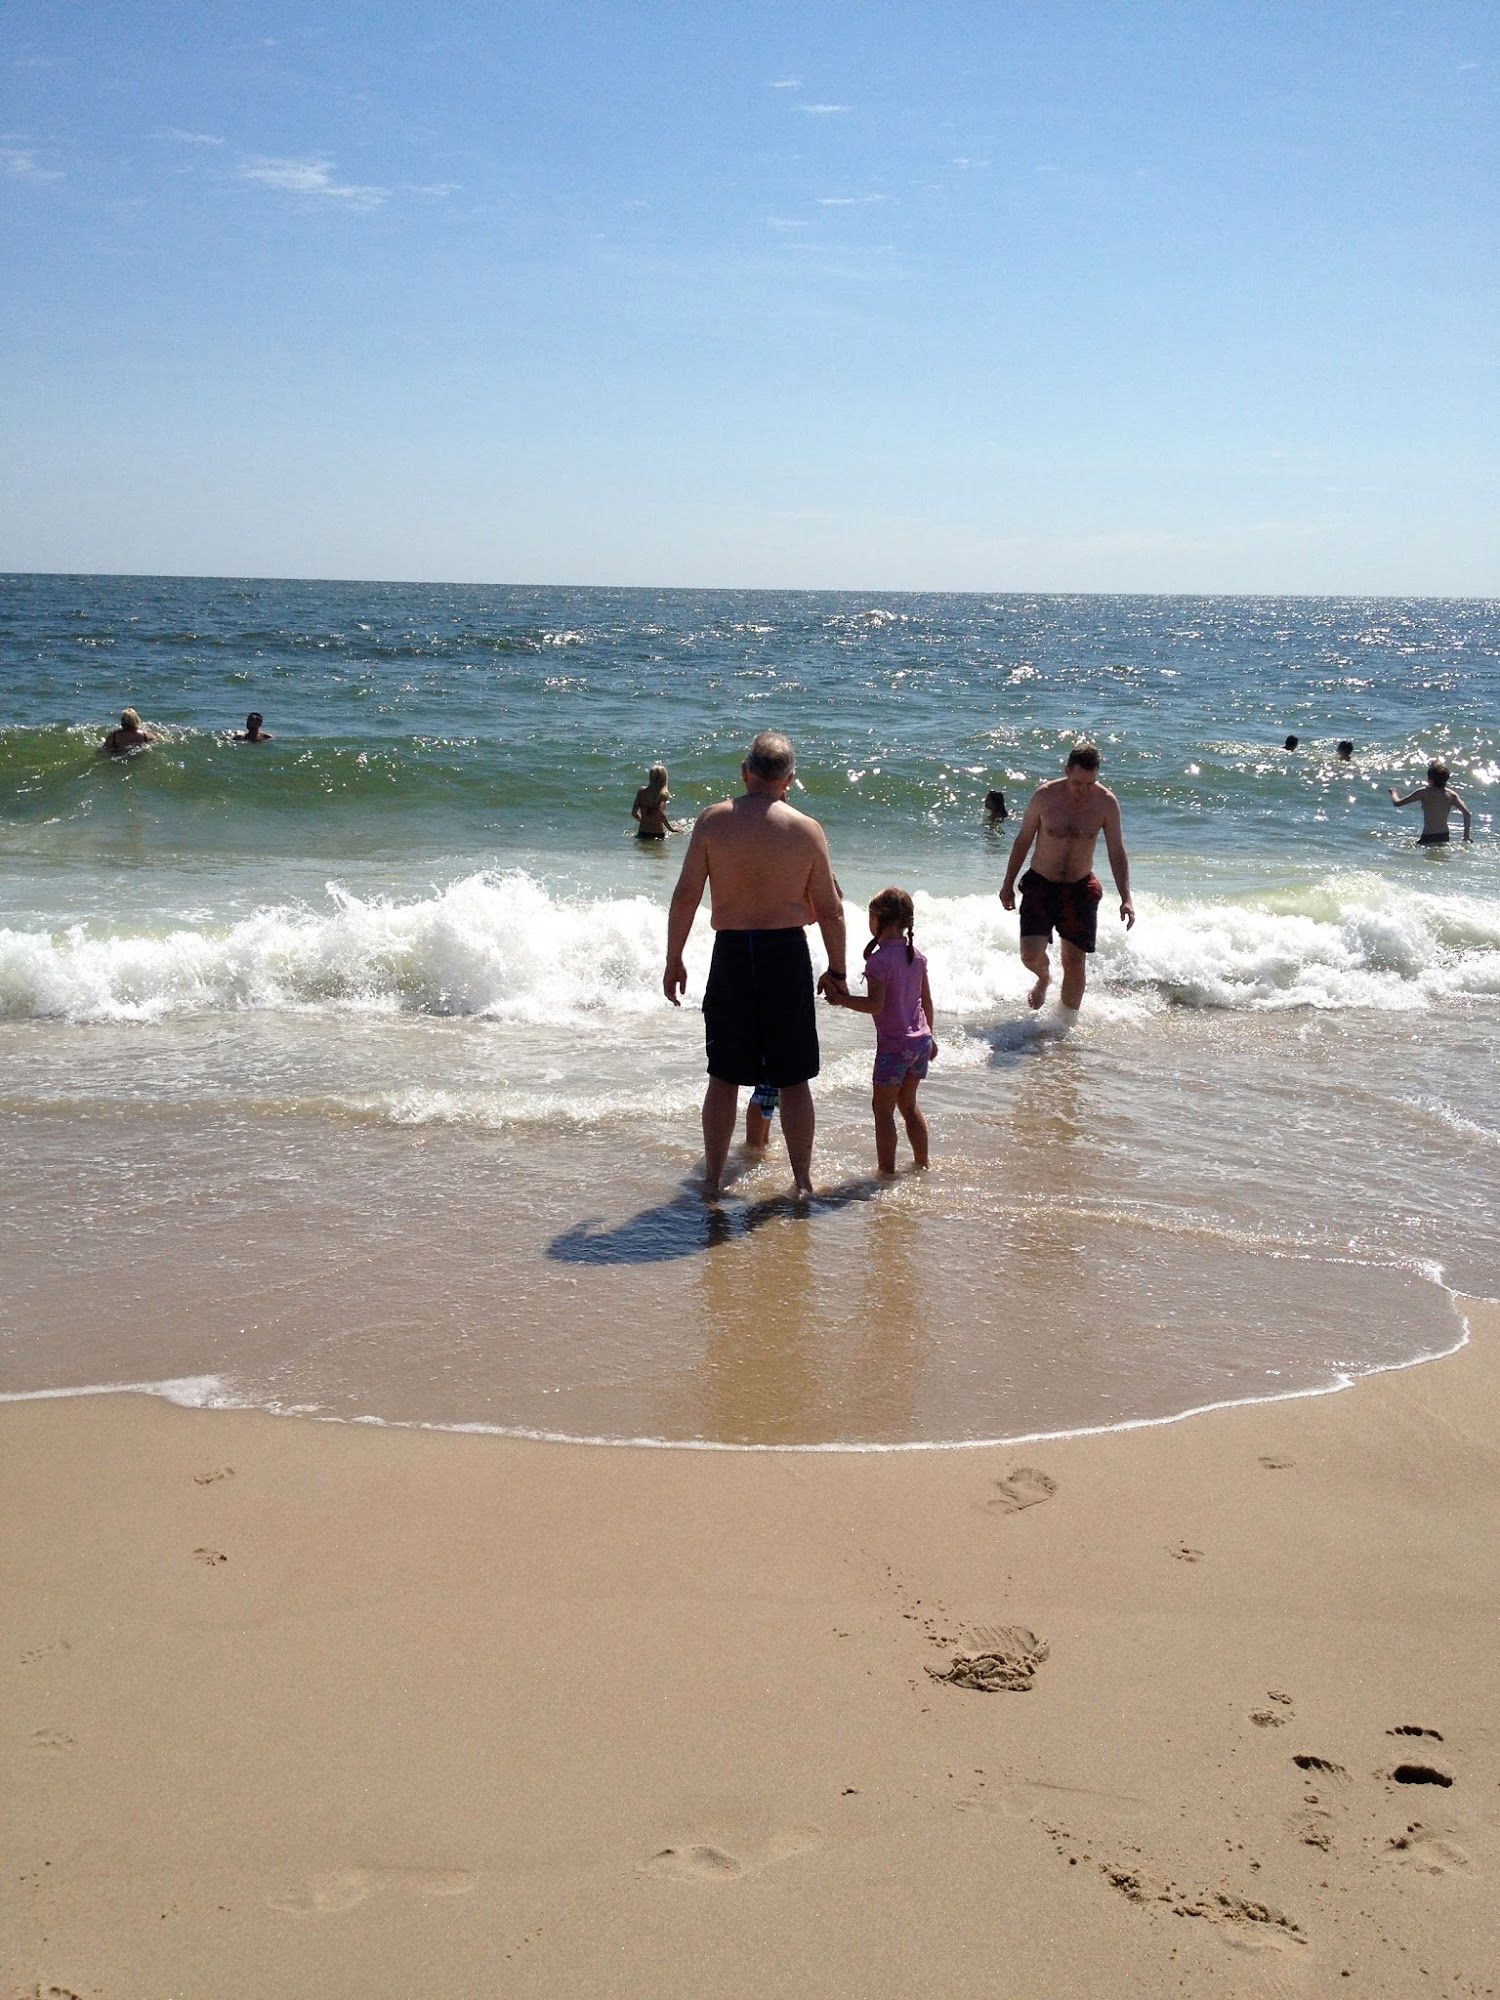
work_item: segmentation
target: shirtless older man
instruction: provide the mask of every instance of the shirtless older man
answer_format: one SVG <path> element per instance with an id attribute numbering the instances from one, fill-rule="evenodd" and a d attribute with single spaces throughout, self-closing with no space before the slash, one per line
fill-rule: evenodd
<path id="1" fill-rule="evenodd" d="M 1101 754 L 1093 744 L 1081 741 L 1069 752 L 1063 777 L 1040 786 L 1030 801 L 1014 841 L 999 896 L 1005 910 L 1014 910 L 1016 877 L 1035 841 L 1034 864 L 1020 880 L 1020 955 L 1036 979 L 1028 997 L 1031 1008 L 1041 1008 L 1052 976 L 1048 949 L 1054 928 L 1059 935 L 1062 967 L 1061 1004 L 1074 1012 L 1081 1006 L 1085 989 L 1087 956 L 1095 950 L 1098 907 L 1104 891 L 1091 869 L 1097 837 L 1103 832 L 1111 869 L 1120 898 L 1120 915 L 1128 930 L 1135 920 L 1118 800 L 1097 780 Z"/>
<path id="2" fill-rule="evenodd" d="M 815 1120 L 810 1080 L 820 1070 L 813 979 L 805 932 L 809 909 L 819 927 L 829 962 L 816 991 L 846 990 L 845 925 L 824 832 L 817 822 L 784 803 L 795 774 L 794 750 L 784 734 L 764 730 L 752 740 L 741 768 L 743 795 L 707 808 L 696 820 L 670 904 L 663 991 L 675 1006 L 688 984 L 683 954 L 706 883 L 710 890 L 714 952 L 703 1003 L 709 1079 L 702 1109 L 706 1198 L 717 1200 L 736 1123 L 740 1086 L 777 1085 L 782 1124 L 798 1195 L 808 1196 Z"/>

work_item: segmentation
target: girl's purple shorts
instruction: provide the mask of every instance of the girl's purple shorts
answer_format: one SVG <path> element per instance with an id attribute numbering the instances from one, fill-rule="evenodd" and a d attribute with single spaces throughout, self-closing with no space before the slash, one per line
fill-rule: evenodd
<path id="1" fill-rule="evenodd" d="M 899 1087 L 909 1074 L 920 1080 L 927 1076 L 934 1044 L 929 1040 L 899 1050 L 876 1053 L 873 1072 L 873 1083 L 878 1087 Z"/>

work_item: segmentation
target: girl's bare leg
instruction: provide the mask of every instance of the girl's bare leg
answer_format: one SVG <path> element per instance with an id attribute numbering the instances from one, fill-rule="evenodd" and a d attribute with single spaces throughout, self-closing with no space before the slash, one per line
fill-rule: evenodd
<path id="1" fill-rule="evenodd" d="M 872 1089 L 872 1109 L 874 1118 L 878 1169 L 881 1174 L 891 1175 L 895 1173 L 897 1139 L 895 1113 L 901 1087 L 875 1085 Z"/>
<path id="2" fill-rule="evenodd" d="M 917 1101 L 919 1078 L 909 1073 L 903 1080 L 897 1100 L 912 1149 L 916 1168 L 925 1169 L 929 1163 L 929 1139 L 927 1123 Z"/>

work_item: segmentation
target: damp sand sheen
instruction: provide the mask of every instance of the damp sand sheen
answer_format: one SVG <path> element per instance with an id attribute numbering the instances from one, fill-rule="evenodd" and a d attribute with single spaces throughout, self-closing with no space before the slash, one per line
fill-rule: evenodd
<path id="1" fill-rule="evenodd" d="M 17 1839 L 0 1966 L 18 1993 L 726 1992 L 1484 1992 L 1494 1865 L 1494 1307 L 1500 1258 L 1493 1078 L 1500 982 L 1494 607 L 1368 601 L 903 599 L 32 579 L 6 593 L 0 636 L 18 678 L 0 811 L 0 1189 L 5 1775 Z M 934 1171 L 873 1181 L 865 1024 L 826 1015 L 815 1208 L 791 1210 L 779 1142 L 711 1215 L 693 1195 L 702 1029 L 657 990 L 673 855 L 637 852 L 622 807 L 661 751 L 684 816 L 728 783 L 744 737 L 770 719 L 791 729 L 851 907 L 892 878 L 914 888 L 943 1050 L 927 1088 Z M 999 781 L 1017 805 L 1080 727 L 1100 737 L 1126 812 L 1141 920 L 1128 940 L 1106 916 L 1083 1021 L 1031 1020 L 981 795 Z M 1477 819 L 1474 849 L 1420 857 L 1380 787 L 1442 731 Z M 87 725 L 124 677 L 164 743 L 123 770 L 95 763 Z M 254 699 L 278 741 L 251 754 L 213 735 Z M 1295 726 L 1312 748 L 1294 764 L 1264 749 Z"/>

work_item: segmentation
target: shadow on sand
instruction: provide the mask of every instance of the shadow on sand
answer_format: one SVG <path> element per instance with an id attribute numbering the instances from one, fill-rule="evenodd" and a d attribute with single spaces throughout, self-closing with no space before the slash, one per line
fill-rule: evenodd
<path id="1" fill-rule="evenodd" d="M 875 1177 L 865 1177 L 821 1191 L 809 1201 L 799 1201 L 789 1194 L 746 1204 L 710 1206 L 698 1194 L 685 1192 L 607 1229 L 589 1218 L 561 1232 L 547 1247 L 549 1260 L 572 1265 L 647 1265 L 689 1257 L 745 1238 L 771 1221 L 809 1221 L 877 1196 L 885 1184 Z"/>

